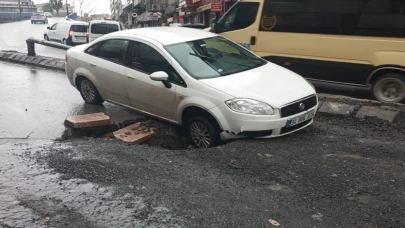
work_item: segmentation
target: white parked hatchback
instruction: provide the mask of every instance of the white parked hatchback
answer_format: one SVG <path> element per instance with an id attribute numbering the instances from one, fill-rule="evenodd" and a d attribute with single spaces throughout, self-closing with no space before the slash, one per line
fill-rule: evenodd
<path id="1" fill-rule="evenodd" d="M 218 35 L 200 30 L 175 27 L 157 27 L 121 31 L 107 35 L 92 43 L 69 49 L 66 58 L 66 73 L 71 84 L 79 90 L 85 102 L 92 104 L 100 104 L 106 101 L 133 109 L 148 115 L 154 116 L 185 127 L 192 142 L 198 147 L 211 147 L 223 140 L 244 137 L 267 138 L 285 135 L 309 126 L 313 121 L 318 105 L 316 93 L 312 85 L 300 76 L 288 70 L 262 59 L 240 46 Z"/>

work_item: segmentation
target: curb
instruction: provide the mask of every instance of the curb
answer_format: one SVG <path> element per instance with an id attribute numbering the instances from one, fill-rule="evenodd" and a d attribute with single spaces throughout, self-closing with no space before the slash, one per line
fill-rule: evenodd
<path id="1" fill-rule="evenodd" d="M 50 69 L 61 71 L 65 72 L 65 63 L 63 59 L 54 58 L 41 56 L 31 57 L 32 56 L 27 56 L 27 54 L 13 51 L 0 51 L 0 60 L 10 62 L 22 64 L 35 66 Z"/>
<path id="2" fill-rule="evenodd" d="M 357 119 L 376 118 L 383 122 L 393 123 L 397 118 L 401 116 L 401 112 L 404 113 L 405 111 L 405 104 L 388 104 L 382 103 L 378 101 L 372 100 L 360 99 L 337 95 L 322 94 L 318 94 L 319 102 L 318 113 L 323 114 L 344 117 L 353 117 Z"/>

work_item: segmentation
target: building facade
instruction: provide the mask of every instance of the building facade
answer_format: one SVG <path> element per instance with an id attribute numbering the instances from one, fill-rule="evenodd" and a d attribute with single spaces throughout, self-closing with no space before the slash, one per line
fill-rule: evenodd
<path id="1" fill-rule="evenodd" d="M 19 20 L 20 18 L 20 8 L 21 10 L 21 15 L 22 19 L 29 19 L 33 13 L 37 12 L 37 8 L 31 0 L 21 0 L 20 3 L 20 7 L 18 1 L 19 0 L 0 0 L 0 22 L 12 21 Z"/>

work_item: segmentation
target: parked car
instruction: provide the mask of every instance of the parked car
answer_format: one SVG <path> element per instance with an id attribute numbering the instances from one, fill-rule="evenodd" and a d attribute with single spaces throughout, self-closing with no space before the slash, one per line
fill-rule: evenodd
<path id="1" fill-rule="evenodd" d="M 53 16 L 52 17 L 52 13 L 48 12 L 45 12 L 44 15 L 46 18 L 52 18 Z"/>
<path id="2" fill-rule="evenodd" d="M 88 42 L 91 42 L 100 37 L 106 34 L 122 30 L 125 30 L 124 26 L 119 22 L 115 21 L 105 20 L 94 20 L 89 23 L 88 28 Z"/>
<path id="3" fill-rule="evenodd" d="M 33 24 L 39 22 L 44 24 L 48 24 L 48 20 L 46 16 L 42 13 L 34 13 L 33 15 L 32 13 L 31 19 L 31 23 Z"/>
<path id="4" fill-rule="evenodd" d="M 56 23 L 46 29 L 44 33 L 44 39 L 50 41 L 48 40 L 56 41 L 60 42 L 66 45 L 71 45 L 83 44 L 87 43 L 87 37 L 86 35 L 88 26 L 87 22 L 73 21 L 63 21 Z"/>
<path id="5" fill-rule="evenodd" d="M 211 147 L 223 140 L 244 137 L 270 138 L 289 134 L 309 126 L 313 121 L 318 105 L 318 99 L 313 86 L 302 77 L 284 68 L 263 59 L 235 43 L 215 34 L 196 29 L 173 27 L 155 27 L 122 31 L 106 35 L 92 43 L 69 49 L 66 56 L 66 74 L 71 84 L 79 90 L 85 102 L 91 104 L 100 104 L 106 101 L 126 107 L 185 127 L 189 137 L 196 147 Z"/>

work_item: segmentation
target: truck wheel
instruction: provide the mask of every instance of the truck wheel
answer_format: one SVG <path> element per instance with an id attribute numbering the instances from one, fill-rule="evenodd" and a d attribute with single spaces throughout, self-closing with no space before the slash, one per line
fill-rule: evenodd
<path id="1" fill-rule="evenodd" d="M 405 77 L 402 75 L 394 73 L 391 73 L 383 75 L 376 80 L 373 86 L 373 94 L 376 99 L 382 102 L 387 103 L 397 103 L 403 101 L 405 98 Z"/>

